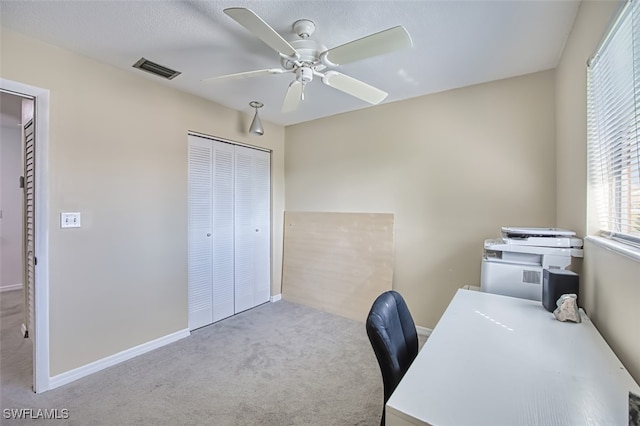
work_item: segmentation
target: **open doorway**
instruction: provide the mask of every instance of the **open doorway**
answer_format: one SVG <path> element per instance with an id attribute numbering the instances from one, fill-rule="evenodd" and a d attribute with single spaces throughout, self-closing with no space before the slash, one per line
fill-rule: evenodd
<path id="1" fill-rule="evenodd" d="M 23 246 L 22 242 L 23 236 L 23 201 L 22 190 L 19 186 L 19 179 L 23 175 L 22 148 L 22 116 L 23 104 L 31 103 L 31 116 L 27 120 L 32 118 L 33 100 L 7 93 L 0 93 L 0 292 L 23 290 L 23 263 L 22 258 Z"/>
<path id="2" fill-rule="evenodd" d="M 2 324 L 0 339 L 2 351 L 3 382 L 10 382 L 12 386 L 31 387 L 33 382 L 33 342 L 29 335 L 33 320 L 33 264 L 34 190 L 34 175 L 33 160 L 34 145 L 33 130 L 34 102 L 33 98 L 6 92 L 0 92 L 0 290 L 1 294 L 0 313 Z M 30 177 L 29 194 L 27 195 L 25 185 L 27 169 Z M 29 165 L 27 165 L 27 148 L 29 152 Z M 29 246 L 30 260 L 26 260 Z M 29 244 L 24 240 L 29 237 Z M 30 213 L 27 220 L 27 209 Z"/>
<path id="3" fill-rule="evenodd" d="M 2 261 L 0 287 L 5 287 L 0 295 L 4 309 L 7 303 L 12 310 L 2 313 L 3 325 L 2 332 L 5 333 L 5 313 L 13 316 L 11 334 L 24 340 L 22 334 L 29 337 L 30 353 L 32 362 L 25 361 L 32 366 L 29 373 L 28 364 L 20 374 L 31 375 L 18 381 L 22 383 L 31 383 L 34 392 L 42 392 L 50 389 L 49 363 L 49 342 L 48 325 L 49 321 L 48 252 L 48 180 L 49 94 L 48 90 L 0 78 L 0 104 L 2 108 L 20 103 L 20 114 L 7 112 L 9 128 L 12 124 L 19 129 L 6 133 L 19 135 L 17 142 L 12 136 L 7 138 L 9 144 L 17 144 L 20 148 L 17 168 L 20 172 L 16 182 L 15 176 L 2 176 L 2 187 L 17 189 L 21 199 L 4 200 L 1 208 L 5 210 L 5 200 L 14 213 L 16 204 L 20 207 L 18 216 L 23 222 L 6 223 L 4 212 L 0 231 L 3 238 L 11 234 L 12 244 L 1 246 L 0 259 L 4 260 L 5 250 L 12 250 L 11 255 L 16 256 L 15 232 L 22 237 L 18 250 L 19 260 Z M 15 170 L 14 145 L 10 145 L 5 151 L 4 130 L 3 128 L 2 165 L 11 163 L 9 170 L 12 175 Z M 19 272 L 17 278 L 8 278 L 10 273 L 15 275 L 16 267 Z M 7 190 L 9 197 L 12 191 Z"/>

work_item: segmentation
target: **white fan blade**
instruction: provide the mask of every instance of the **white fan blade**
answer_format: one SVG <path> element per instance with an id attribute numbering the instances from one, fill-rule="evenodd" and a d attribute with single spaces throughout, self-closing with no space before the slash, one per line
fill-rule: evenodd
<path id="1" fill-rule="evenodd" d="M 387 93 L 368 84 L 356 79 L 335 71 L 327 71 L 321 81 L 329 86 L 374 105 L 378 104 L 384 100 L 387 96 Z"/>
<path id="2" fill-rule="evenodd" d="M 397 26 L 368 36 L 367 36 L 328 50 L 321 54 L 321 58 L 326 65 L 335 66 L 352 62 L 384 54 L 412 46 L 412 41 L 410 36 L 404 27 Z"/>
<path id="3" fill-rule="evenodd" d="M 303 84 L 296 80 L 290 84 L 285 97 L 282 108 L 282 112 L 290 112 L 296 110 L 299 104 L 302 99 L 303 89 Z"/>
<path id="4" fill-rule="evenodd" d="M 246 8 L 235 7 L 224 9 L 224 13 L 233 19 L 273 49 L 278 52 L 287 56 L 294 57 L 298 55 L 296 50 L 268 24 L 252 11 Z"/>
<path id="5" fill-rule="evenodd" d="M 222 80 L 245 79 L 270 74 L 279 74 L 287 71 L 280 69 L 263 69 L 259 70 L 237 73 L 220 76 L 207 78 L 202 80 L 204 82 L 213 82 Z"/>

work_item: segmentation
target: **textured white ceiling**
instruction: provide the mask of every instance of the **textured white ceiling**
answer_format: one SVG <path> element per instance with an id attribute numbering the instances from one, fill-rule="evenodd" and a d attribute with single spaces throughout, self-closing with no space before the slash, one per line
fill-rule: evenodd
<path id="1" fill-rule="evenodd" d="M 252 99 L 262 101 L 265 105 L 260 112 L 262 119 L 283 125 L 288 125 L 367 107 L 366 103 L 315 81 L 306 87 L 305 99 L 296 112 L 280 113 L 286 89 L 293 78 L 292 74 L 271 75 L 236 81 L 204 83 L 200 80 L 208 77 L 280 66 L 278 54 L 222 12 L 226 7 L 246 7 L 252 9 L 287 40 L 296 40 L 291 28 L 294 21 L 304 18 L 315 21 L 318 30 L 311 36 L 330 48 L 396 25 L 403 25 L 412 37 L 413 48 L 341 66 L 338 70 L 390 93 L 384 103 L 554 68 L 558 61 L 579 7 L 579 0 L 439 1 L 241 1 L 4 1 L 0 2 L 0 17 L 2 26 L 77 52 L 178 89 L 198 95 L 236 110 L 252 112 L 248 104 Z M 141 56 L 183 73 L 173 80 L 167 81 L 131 67 Z"/>

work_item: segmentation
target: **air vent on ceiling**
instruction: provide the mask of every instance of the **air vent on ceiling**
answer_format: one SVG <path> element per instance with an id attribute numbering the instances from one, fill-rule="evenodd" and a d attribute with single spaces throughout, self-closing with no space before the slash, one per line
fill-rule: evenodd
<path id="1" fill-rule="evenodd" d="M 153 74 L 170 80 L 182 73 L 171 69 L 155 63 L 144 58 L 140 58 L 133 66 L 134 67 Z"/>

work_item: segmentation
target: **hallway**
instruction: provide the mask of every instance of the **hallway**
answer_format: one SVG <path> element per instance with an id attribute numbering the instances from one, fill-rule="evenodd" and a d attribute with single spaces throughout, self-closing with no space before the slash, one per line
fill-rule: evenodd
<path id="1" fill-rule="evenodd" d="M 0 292 L 0 400 L 3 408 L 14 406 L 11 401 L 24 399 L 25 394 L 32 394 L 32 341 L 22 337 L 21 328 L 23 321 L 23 303 L 22 290 Z"/>

